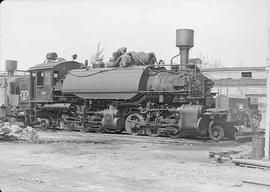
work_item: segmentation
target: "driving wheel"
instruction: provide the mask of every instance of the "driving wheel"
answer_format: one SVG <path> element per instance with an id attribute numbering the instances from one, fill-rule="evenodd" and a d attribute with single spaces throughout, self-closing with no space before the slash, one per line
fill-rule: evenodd
<path id="1" fill-rule="evenodd" d="M 160 132 L 159 127 L 163 126 L 162 125 L 162 121 L 163 117 L 161 116 L 157 116 L 155 120 L 155 126 L 150 126 L 146 128 L 146 134 L 149 136 L 156 137 L 160 135 L 161 134 L 161 130 Z"/>
<path id="2" fill-rule="evenodd" d="M 137 135 L 141 134 L 142 130 L 141 128 L 141 124 L 145 123 L 144 122 L 143 118 L 140 114 L 136 113 L 132 113 L 134 114 L 130 114 L 126 119 L 125 124 L 125 128 L 128 133 L 133 135 Z"/>

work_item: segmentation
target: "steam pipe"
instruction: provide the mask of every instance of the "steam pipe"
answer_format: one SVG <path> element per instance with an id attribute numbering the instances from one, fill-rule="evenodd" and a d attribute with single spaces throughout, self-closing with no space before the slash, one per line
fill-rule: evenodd
<path id="1" fill-rule="evenodd" d="M 174 58 L 178 57 L 180 54 L 180 53 L 172 57 L 170 63 L 172 64 Z"/>

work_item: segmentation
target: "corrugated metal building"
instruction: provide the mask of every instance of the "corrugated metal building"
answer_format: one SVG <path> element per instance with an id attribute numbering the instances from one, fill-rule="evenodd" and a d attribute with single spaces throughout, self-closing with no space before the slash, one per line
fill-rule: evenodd
<path id="1" fill-rule="evenodd" d="M 212 91 L 219 95 L 223 94 L 229 97 L 250 97 L 251 101 L 253 105 L 258 105 L 258 108 L 262 114 L 262 118 L 261 127 L 264 128 L 265 124 L 265 120 L 266 98 L 266 76 L 265 67 L 232 67 L 230 68 L 214 68 L 204 69 L 203 72 L 205 75 L 213 79 L 215 83 Z"/>

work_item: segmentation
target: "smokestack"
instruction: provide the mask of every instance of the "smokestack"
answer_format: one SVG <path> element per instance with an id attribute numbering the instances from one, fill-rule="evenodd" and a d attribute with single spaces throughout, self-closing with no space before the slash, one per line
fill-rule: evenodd
<path id="1" fill-rule="evenodd" d="M 17 60 L 6 60 L 6 71 L 8 72 L 8 76 L 14 76 L 14 73 L 17 69 Z"/>
<path id="2" fill-rule="evenodd" d="M 176 47 L 178 47 L 180 51 L 180 64 L 182 65 L 186 65 L 188 64 L 189 56 L 189 51 L 194 45 L 194 30 L 190 29 L 177 29 L 176 32 Z"/>

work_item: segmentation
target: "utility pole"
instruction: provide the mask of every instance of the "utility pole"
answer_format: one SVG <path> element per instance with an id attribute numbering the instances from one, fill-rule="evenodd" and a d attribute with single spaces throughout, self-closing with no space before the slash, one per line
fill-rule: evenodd
<path id="1" fill-rule="evenodd" d="M 270 61 L 270 21 L 268 21 L 268 25 L 267 44 L 267 60 L 268 62 L 266 68 L 267 87 L 266 92 L 267 92 L 266 97 L 267 102 L 266 105 L 266 119 L 265 136 L 265 158 L 266 160 L 270 160 L 270 151 L 269 153 L 270 147 L 270 65 L 269 67 Z M 270 16 L 270 1 L 268 4 L 268 16 Z"/>
<path id="2" fill-rule="evenodd" d="M 270 66 L 268 66 L 266 67 L 267 83 L 267 88 L 266 93 L 267 91 L 266 98 L 267 96 L 266 111 L 266 119 L 265 136 L 265 158 L 266 160 L 270 160 L 270 156 L 269 152 L 270 148 Z"/>

